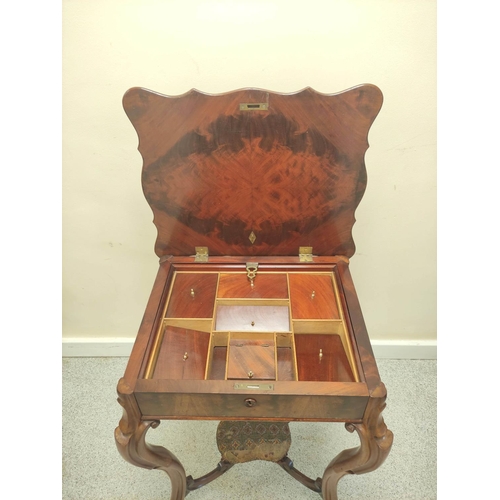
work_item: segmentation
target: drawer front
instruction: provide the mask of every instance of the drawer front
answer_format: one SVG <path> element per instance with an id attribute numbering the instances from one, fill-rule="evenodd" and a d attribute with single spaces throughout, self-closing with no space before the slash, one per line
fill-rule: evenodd
<path id="1" fill-rule="evenodd" d="M 187 273 L 176 273 L 165 317 L 170 318 L 211 318 L 213 314 L 215 298 L 217 287 L 218 273 Z"/>
<path id="2" fill-rule="evenodd" d="M 331 396 L 289 395 L 253 394 L 190 394 L 168 393 L 135 393 L 143 418 L 186 419 L 220 419 L 231 418 L 254 419 L 278 419 L 286 421 L 299 420 L 325 420 L 338 421 L 362 419 L 369 396 Z"/>

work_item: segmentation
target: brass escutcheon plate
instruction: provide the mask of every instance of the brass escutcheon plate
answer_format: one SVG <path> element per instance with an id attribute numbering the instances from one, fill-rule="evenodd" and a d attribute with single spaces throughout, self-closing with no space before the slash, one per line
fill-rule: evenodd
<path id="1" fill-rule="evenodd" d="M 245 383 L 235 383 L 234 385 L 234 389 L 241 390 L 251 389 L 252 390 L 274 390 L 274 384 L 267 384 Z"/>
<path id="2" fill-rule="evenodd" d="M 268 110 L 268 106 L 269 107 L 268 103 L 240 103 L 239 108 L 241 110 L 251 111 L 262 110 Z"/>

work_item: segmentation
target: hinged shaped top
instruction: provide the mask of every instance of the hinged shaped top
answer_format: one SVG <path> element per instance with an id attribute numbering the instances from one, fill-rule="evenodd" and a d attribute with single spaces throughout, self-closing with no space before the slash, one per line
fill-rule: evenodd
<path id="1" fill-rule="evenodd" d="M 214 96 L 194 90 L 180 96 L 166 96 L 141 88 L 130 89 L 123 98 L 124 108 L 139 136 L 139 150 L 143 158 L 142 186 L 145 196 L 153 211 L 158 234 L 155 249 L 157 255 L 192 255 L 195 246 L 207 246 L 211 255 L 296 255 L 300 246 L 313 246 L 315 255 L 353 255 L 355 250 L 352 234 L 355 210 L 364 193 L 366 185 L 365 153 L 368 146 L 368 131 L 382 105 L 382 94 L 375 85 L 361 85 L 340 93 L 325 95 L 308 88 L 293 94 L 280 94 L 257 89 L 245 89 Z"/>

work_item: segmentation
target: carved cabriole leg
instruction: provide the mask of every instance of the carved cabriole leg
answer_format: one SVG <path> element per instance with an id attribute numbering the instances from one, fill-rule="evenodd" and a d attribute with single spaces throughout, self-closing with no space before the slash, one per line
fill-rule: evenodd
<path id="1" fill-rule="evenodd" d="M 163 447 L 149 444 L 145 440 L 146 434 L 150 427 L 155 428 L 159 425 L 160 421 L 141 421 L 141 415 L 134 396 L 128 388 L 125 380 L 121 379 L 118 384 L 118 401 L 123 408 L 123 416 L 115 430 L 115 439 L 118 450 L 124 459 L 134 465 L 145 468 L 163 470 L 168 474 L 171 481 L 171 495 L 170 500 L 183 500 L 186 495 L 186 476 L 183 466 L 173 454 Z"/>
<path id="2" fill-rule="evenodd" d="M 337 489 L 338 482 L 345 474 L 360 474 L 370 472 L 376 469 L 383 463 L 391 449 L 393 438 L 393 433 L 387 429 L 381 414 L 385 407 L 386 391 L 385 386 L 381 383 L 371 395 L 362 423 L 346 423 L 346 429 L 350 432 L 357 430 L 361 443 L 359 447 L 345 450 L 330 462 L 323 475 L 322 484 L 323 500 L 338 500 Z"/>

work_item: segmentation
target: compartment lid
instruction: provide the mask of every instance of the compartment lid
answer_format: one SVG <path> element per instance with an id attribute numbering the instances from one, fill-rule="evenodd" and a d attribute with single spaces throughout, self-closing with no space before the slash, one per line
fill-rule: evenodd
<path id="1" fill-rule="evenodd" d="M 368 147 L 368 131 L 382 104 L 382 93 L 376 86 L 365 84 L 334 94 L 322 94 L 310 88 L 291 94 L 281 94 L 258 89 L 246 89 L 215 95 L 192 90 L 180 96 L 167 96 L 141 88 L 131 88 L 123 98 L 124 108 L 139 136 L 139 151 L 143 157 L 142 185 L 145 196 L 152 209 L 158 233 L 155 249 L 156 255 L 193 255 L 197 246 L 207 246 L 211 255 L 298 255 L 300 245 L 313 247 L 313 255 L 353 255 L 355 250 L 352 234 L 355 210 L 364 193 L 366 185 L 365 153 Z"/>

